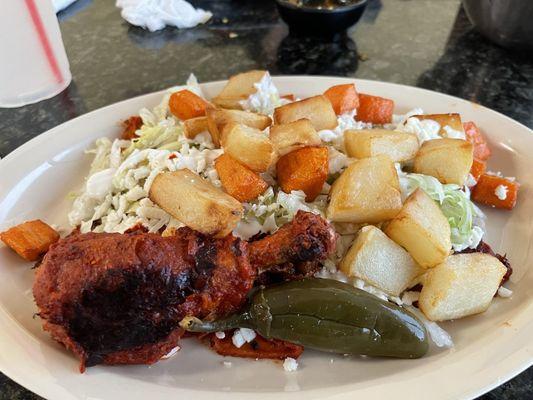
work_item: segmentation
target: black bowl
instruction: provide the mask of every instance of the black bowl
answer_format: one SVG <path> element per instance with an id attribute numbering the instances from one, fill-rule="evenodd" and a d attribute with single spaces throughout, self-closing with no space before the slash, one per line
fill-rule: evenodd
<path id="1" fill-rule="evenodd" d="M 291 32 L 313 35 L 329 35 L 344 31 L 359 21 L 367 5 L 367 0 L 356 1 L 351 4 L 337 6 L 333 8 L 320 8 L 309 6 L 299 6 L 287 0 L 276 0 L 277 6 L 281 17 L 289 26 Z"/>

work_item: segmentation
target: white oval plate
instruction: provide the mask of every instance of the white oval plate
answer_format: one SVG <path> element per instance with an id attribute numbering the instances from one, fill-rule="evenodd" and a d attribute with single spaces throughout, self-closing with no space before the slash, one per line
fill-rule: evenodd
<path id="1" fill-rule="evenodd" d="M 396 114 L 421 106 L 428 113 L 459 112 L 465 120 L 474 120 L 489 137 L 493 154 L 489 169 L 502 171 L 508 176 L 516 176 L 522 185 L 516 209 L 511 212 L 488 210 L 488 241 L 496 251 L 507 253 L 514 269 L 511 286 L 514 294 L 511 299 L 497 298 L 487 313 L 443 325 L 452 335 L 456 347 L 451 350 L 432 349 L 429 355 L 419 360 L 393 360 L 335 356 L 308 351 L 301 358 L 298 372 L 285 373 L 280 363 L 228 358 L 232 366 L 222 364 L 224 359 L 191 339 L 182 341 L 183 349 L 174 357 L 151 366 L 92 367 L 84 374 L 78 373 L 78 361 L 41 330 L 41 321 L 32 315 L 36 311 L 31 291 L 33 276 L 31 264 L 23 262 L 5 246 L 0 246 L 0 370 L 11 378 L 40 395 L 52 399 L 162 399 L 166 398 L 225 399 L 326 399 L 384 399 L 471 399 L 499 385 L 533 364 L 533 273 L 529 268 L 532 263 L 533 159 L 529 154 L 533 148 L 532 130 L 500 114 L 465 100 L 417 88 L 355 79 L 359 91 L 392 98 L 396 103 Z M 83 153 L 97 138 L 103 136 L 116 137 L 120 131 L 119 122 L 146 106 L 153 107 L 162 99 L 160 92 L 138 97 L 105 107 L 62 124 L 28 142 L 0 161 L 0 230 L 30 218 L 40 218 L 49 223 L 65 224 L 70 204 L 66 194 L 82 185 L 91 157 Z M 291 93 L 304 97 L 320 93 L 332 85 L 355 81 L 342 78 L 292 76 L 273 79 L 283 94 Z M 204 91 L 210 96 L 215 95 L 225 82 L 203 84 Z"/>

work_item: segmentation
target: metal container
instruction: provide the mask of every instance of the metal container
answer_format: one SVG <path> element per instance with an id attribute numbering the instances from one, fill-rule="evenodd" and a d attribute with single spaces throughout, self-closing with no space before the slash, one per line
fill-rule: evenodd
<path id="1" fill-rule="evenodd" d="M 493 41 L 505 47 L 526 49 L 532 52 L 533 48 L 533 0 L 462 0 L 466 12 L 473 25 L 484 35 Z"/>

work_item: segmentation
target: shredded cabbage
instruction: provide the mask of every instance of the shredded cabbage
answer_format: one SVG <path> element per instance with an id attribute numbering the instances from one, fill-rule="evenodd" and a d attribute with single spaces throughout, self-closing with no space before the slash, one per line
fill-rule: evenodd
<path id="1" fill-rule="evenodd" d="M 276 192 L 273 187 L 269 187 L 265 192 L 252 202 L 243 204 L 245 211 L 243 218 L 235 229 L 233 233 L 238 236 L 244 239 L 248 239 L 258 233 L 273 233 L 280 227 L 286 223 L 291 221 L 299 210 L 311 212 L 324 216 L 326 207 L 327 195 L 319 195 L 314 202 L 310 203 L 305 201 L 306 194 L 301 191 L 293 191 L 288 194 L 280 190 Z"/>
<path id="2" fill-rule="evenodd" d="M 420 187 L 434 200 L 439 204 L 450 225 L 451 231 L 451 242 L 455 251 L 460 251 L 469 248 L 476 248 L 484 235 L 484 231 L 481 226 L 474 224 L 476 218 L 481 220 L 484 216 L 480 209 L 472 203 L 467 192 L 463 191 L 458 185 L 449 184 L 443 185 L 436 178 L 426 175 L 402 172 L 397 166 L 402 196 L 404 199 Z"/>

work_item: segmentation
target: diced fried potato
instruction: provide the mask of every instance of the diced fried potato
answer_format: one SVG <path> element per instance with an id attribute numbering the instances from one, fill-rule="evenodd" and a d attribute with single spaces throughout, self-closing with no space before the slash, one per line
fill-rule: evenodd
<path id="1" fill-rule="evenodd" d="M 387 235 L 397 243 L 407 250 L 419 265 L 425 268 L 431 268 L 441 263 L 449 254 L 451 250 L 451 233 L 449 223 L 439 207 L 423 190 L 419 188 L 407 199 L 399 213 L 387 225 L 384 230 Z"/>
<path id="2" fill-rule="evenodd" d="M 344 84 L 333 86 L 327 90 L 324 94 L 331 102 L 336 114 L 339 115 L 352 111 L 359 107 L 359 98 L 354 84 Z"/>
<path id="3" fill-rule="evenodd" d="M 207 117 L 203 116 L 204 117 L 199 117 L 193 118 L 183 121 L 184 136 L 190 139 L 194 138 L 199 134 L 208 130 L 208 126 Z"/>
<path id="4" fill-rule="evenodd" d="M 274 160 L 275 154 L 272 143 L 268 137 L 258 129 L 255 129 L 246 125 L 231 123 L 224 128 L 221 140 L 224 151 L 239 162 L 256 172 L 263 172 L 267 170 Z"/>
<path id="5" fill-rule="evenodd" d="M 173 115 L 181 120 L 185 120 L 198 117 L 205 116 L 206 110 L 210 105 L 207 101 L 189 90 L 182 90 L 172 93 L 169 99 L 169 110 Z"/>
<path id="6" fill-rule="evenodd" d="M 394 107 L 394 101 L 386 98 L 360 93 L 359 96 L 359 106 L 357 109 L 357 115 L 356 117 L 358 121 L 366 122 L 376 124 L 386 124 L 392 122 L 392 118 Z"/>
<path id="7" fill-rule="evenodd" d="M 337 125 L 337 117 L 330 101 L 323 95 L 319 95 L 284 105 L 275 109 L 274 114 L 274 118 L 275 124 L 285 124 L 302 119 L 308 119 L 317 131 L 325 129 L 334 129 Z"/>
<path id="8" fill-rule="evenodd" d="M 471 143 L 461 139 L 455 139 L 443 138 L 443 139 L 425 141 L 420 148 L 414 160 L 414 172 L 433 176 L 441 182 L 445 184 L 452 184 L 463 185 L 468 177 L 473 161 L 473 147 Z"/>
<path id="9" fill-rule="evenodd" d="M 220 146 L 221 134 L 225 126 L 231 123 L 242 124 L 256 129 L 263 130 L 270 126 L 272 122 L 270 117 L 259 114 L 244 111 L 236 110 L 208 109 L 206 114 L 207 116 L 208 129 L 213 141 L 216 146 Z"/>
<path id="10" fill-rule="evenodd" d="M 435 321 L 441 321 L 460 318 L 486 311 L 490 304 L 507 270 L 505 266 L 495 257 L 482 253 L 470 253 L 468 254 L 455 254 L 450 256 L 443 262 L 428 272 L 419 299 L 419 306 L 428 319 Z"/>
<path id="11" fill-rule="evenodd" d="M 50 245 L 59 240 L 59 234 L 50 226 L 40 220 L 32 220 L 13 227 L 4 232 L 0 233 L 0 238 L 5 244 L 16 252 L 21 257 L 28 261 L 36 261 L 43 254 L 47 252 Z"/>
<path id="12" fill-rule="evenodd" d="M 401 162 L 413 159 L 417 152 L 419 147 L 418 140 L 416 136 L 409 133 L 385 130 L 386 129 L 366 129 L 364 130 L 346 131 L 344 135 L 344 143 L 348 156 L 358 158 L 365 158 L 380 155 L 386 155 L 394 162 Z"/>
<path id="13" fill-rule="evenodd" d="M 240 163 L 228 154 L 223 154 L 215 160 L 215 167 L 225 191 L 231 196 L 242 202 L 246 202 L 255 199 L 267 189 L 268 185 L 259 175 Z"/>
<path id="14" fill-rule="evenodd" d="M 270 130 L 270 138 L 278 155 L 282 156 L 295 150 L 303 147 L 312 146 L 318 146 L 322 143 L 318 134 L 308 119 L 302 119 L 285 124 L 273 125 Z"/>
<path id="15" fill-rule="evenodd" d="M 460 115 L 456 113 L 449 113 L 447 114 L 435 114 L 413 115 L 418 119 L 423 120 L 428 119 L 432 120 L 436 122 L 440 125 L 439 135 L 446 137 L 448 136 L 448 131 L 447 133 L 446 126 L 454 130 L 459 132 L 464 133 L 464 130 Z"/>
<path id="16" fill-rule="evenodd" d="M 330 191 L 330 201 L 327 211 L 328 218 L 337 222 L 368 223 L 376 223 L 391 219 L 398 213 L 402 206 L 397 173 L 393 163 L 387 156 L 379 156 L 362 159 L 352 162 L 334 183 Z"/>
<path id="17" fill-rule="evenodd" d="M 416 263 L 407 251 L 390 239 L 377 227 L 370 225 L 362 228 L 359 232 L 353 244 L 339 266 L 340 270 L 350 277 L 359 278 L 393 296 L 399 296 L 417 276 L 424 272 Z"/>
<path id="18" fill-rule="evenodd" d="M 175 218 L 191 228 L 207 235 L 212 235 L 216 237 L 224 237 L 233 230 L 243 215 L 243 208 L 240 202 L 222 191 L 198 175 L 187 169 L 171 172 L 161 173 L 155 179 L 150 189 L 149 198 L 160 207 Z"/>
<path id="19" fill-rule="evenodd" d="M 249 96 L 257 91 L 254 84 L 259 82 L 264 76 L 267 71 L 261 70 L 254 70 L 243 73 L 237 74 L 231 77 L 228 82 L 222 90 L 216 97 L 212 99 L 213 103 L 219 107 L 223 108 L 238 109 L 243 109 L 239 103 L 239 102 L 248 98 Z"/>
<path id="20" fill-rule="evenodd" d="M 306 201 L 313 201 L 320 193 L 328 174 L 328 149 L 325 147 L 306 147 L 294 151 L 283 156 L 277 162 L 276 167 L 278 182 L 284 192 L 289 193 L 292 191 L 302 190 L 306 195 Z"/>

